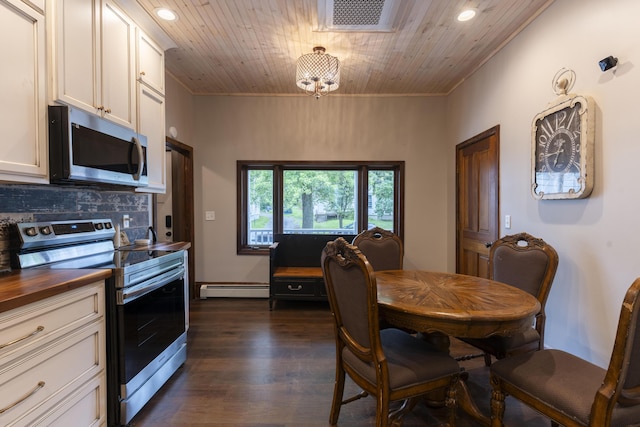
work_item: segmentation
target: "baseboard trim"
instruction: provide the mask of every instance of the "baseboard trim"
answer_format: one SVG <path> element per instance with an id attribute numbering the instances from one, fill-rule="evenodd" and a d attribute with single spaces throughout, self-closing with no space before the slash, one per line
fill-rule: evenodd
<path id="1" fill-rule="evenodd" d="M 222 298 L 226 297 L 237 298 L 269 298 L 269 284 L 243 284 L 239 283 L 235 284 L 231 283 L 218 283 L 214 284 L 208 283 L 204 283 L 200 285 L 200 299 L 213 298 Z"/>

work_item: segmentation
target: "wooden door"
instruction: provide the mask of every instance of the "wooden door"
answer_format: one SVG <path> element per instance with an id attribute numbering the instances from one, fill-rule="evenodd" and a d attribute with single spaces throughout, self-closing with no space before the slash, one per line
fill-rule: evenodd
<path id="1" fill-rule="evenodd" d="M 488 263 L 489 245 L 499 237 L 499 125 L 455 146 L 456 148 L 456 214 L 457 218 L 456 223 L 456 272 L 487 278 L 489 274 Z"/>

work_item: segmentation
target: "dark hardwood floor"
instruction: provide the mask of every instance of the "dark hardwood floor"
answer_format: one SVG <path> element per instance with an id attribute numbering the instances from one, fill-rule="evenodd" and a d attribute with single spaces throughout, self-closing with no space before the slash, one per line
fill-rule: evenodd
<path id="1" fill-rule="evenodd" d="M 133 427 L 152 427 L 163 426 L 182 427 L 195 426 L 274 427 L 327 426 L 333 390 L 335 366 L 335 349 L 330 312 L 326 303 L 279 301 L 274 311 L 269 311 L 267 301 L 263 299 L 221 299 L 191 300 L 187 361 L 129 424 Z M 489 415 L 489 399 L 488 368 L 484 367 L 482 357 L 460 363 L 469 373 L 468 385 L 481 411 Z M 375 423 L 375 400 L 370 397 L 342 406 L 338 426 L 369 426 Z M 508 396 L 505 422 L 510 426 L 550 426 L 550 421 Z M 437 426 L 445 419 L 443 410 L 430 408 L 420 403 L 405 419 L 404 426 Z M 455 355 L 475 352 L 473 348 L 456 340 L 450 349 Z M 458 427 L 478 425 L 459 411 Z M 360 391 L 348 378 L 345 397 Z"/>

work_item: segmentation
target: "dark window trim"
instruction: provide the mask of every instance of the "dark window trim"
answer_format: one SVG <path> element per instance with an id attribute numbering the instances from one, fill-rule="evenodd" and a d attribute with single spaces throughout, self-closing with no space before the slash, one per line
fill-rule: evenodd
<path id="1" fill-rule="evenodd" d="M 361 228 L 357 232 L 362 232 L 368 223 L 368 171 L 373 170 L 393 170 L 395 186 L 394 217 L 394 230 L 404 242 L 404 202 L 405 180 L 405 161 L 257 161 L 237 160 L 237 254 L 256 255 L 269 255 L 269 245 L 247 245 L 248 231 L 247 211 L 248 171 L 259 169 L 270 170 L 274 171 L 273 182 L 274 191 L 273 198 L 273 213 L 274 233 L 282 232 L 283 171 L 292 169 L 325 170 L 354 170 L 358 172 L 357 182 L 358 194 L 358 223 Z"/>

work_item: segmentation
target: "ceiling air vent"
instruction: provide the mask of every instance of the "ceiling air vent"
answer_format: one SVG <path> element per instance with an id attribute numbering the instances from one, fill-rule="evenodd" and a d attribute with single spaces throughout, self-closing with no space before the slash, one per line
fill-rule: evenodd
<path id="1" fill-rule="evenodd" d="M 318 16 L 319 22 L 317 31 L 371 32 L 390 32 L 394 31 L 394 20 L 397 13 L 400 1 L 396 0 L 318 0 Z"/>

